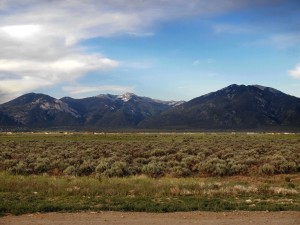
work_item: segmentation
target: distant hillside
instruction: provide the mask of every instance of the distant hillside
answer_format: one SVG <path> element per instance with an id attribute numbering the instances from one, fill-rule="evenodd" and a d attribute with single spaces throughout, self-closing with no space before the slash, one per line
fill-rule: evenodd
<path id="1" fill-rule="evenodd" d="M 47 95 L 41 94 L 30 93 L 21 96 L 9 102 L 0 105 L 0 114 L 4 115 L 14 122 L 11 122 L 19 126 L 30 127 L 45 127 L 43 128 L 58 126 L 70 126 L 79 125 L 81 120 L 81 115 L 75 110 L 70 107 L 65 103 L 60 100 L 51 97 Z M 7 120 L 1 121 L 4 126 L 8 124 Z"/>
<path id="2" fill-rule="evenodd" d="M 141 97 L 131 93 L 126 93 L 122 95 L 111 95 L 109 94 L 92 97 L 81 99 L 74 99 L 67 97 L 60 99 L 64 102 L 77 111 L 84 119 L 84 126 L 90 127 L 105 128 L 130 128 L 135 127 L 142 121 L 146 118 L 156 115 L 175 106 L 182 102 L 168 101 L 164 101 L 156 100 L 149 98 L 145 97 Z"/>
<path id="3" fill-rule="evenodd" d="M 181 103 L 174 101 L 165 101 L 155 100 L 150 98 L 137 96 L 131 93 L 127 93 L 123 95 L 102 95 L 81 99 L 74 99 L 69 97 L 65 97 L 59 100 L 43 94 L 30 93 L 19 97 L 9 102 L 0 105 L 0 126 L 18 126 L 30 128 L 75 127 L 84 129 L 87 128 L 133 128 L 143 120 L 148 117 L 154 116 Z"/>
<path id="4" fill-rule="evenodd" d="M 107 94 L 81 99 L 76 99 L 68 97 L 58 99 L 42 94 L 30 93 L 19 97 L 9 102 L 0 105 L 0 128 L 7 127 L 18 127 L 32 129 L 38 128 L 47 129 L 55 128 L 60 129 L 70 128 L 83 129 L 132 129 L 136 128 L 141 129 L 154 129 L 177 130 L 184 129 L 189 130 L 247 130 L 251 129 L 260 130 L 300 130 L 300 99 L 289 95 L 272 88 L 255 85 L 246 86 L 234 84 L 220 90 L 193 99 L 187 102 L 166 101 L 156 100 L 146 97 L 141 97 L 131 93 L 126 93 L 122 95 L 113 95 Z"/>
<path id="5" fill-rule="evenodd" d="M 230 129 L 270 129 L 274 128 L 283 129 L 287 129 L 291 128 L 300 129 L 300 99 L 283 93 L 275 89 L 256 85 L 247 86 L 234 84 L 215 92 L 199 97 L 193 99 L 179 106 L 164 112 L 158 116 L 152 117 L 143 122 L 139 127 L 148 128 L 181 129 L 219 129 L 223 130 Z"/>

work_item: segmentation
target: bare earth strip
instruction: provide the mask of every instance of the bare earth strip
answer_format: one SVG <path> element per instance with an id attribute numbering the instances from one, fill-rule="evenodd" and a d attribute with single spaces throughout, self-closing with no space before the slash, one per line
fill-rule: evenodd
<path id="1" fill-rule="evenodd" d="M 36 214 L 30 214 L 19 216 L 8 216 L 0 218 L 0 224 L 7 225 L 50 225 L 100 225 L 104 224 L 117 225 L 144 225 L 148 224 L 155 225 L 165 225 L 169 224 L 173 225 L 186 224 L 195 224 L 199 225 L 203 224 L 208 225 L 214 225 L 218 224 L 223 225 L 247 225 L 251 224 L 260 225 L 300 225 L 300 212 L 246 212 L 241 212 L 188 212 L 166 213 L 148 213 L 126 212 L 102 212 L 94 213 L 96 212 L 80 213 L 58 213 Z"/>

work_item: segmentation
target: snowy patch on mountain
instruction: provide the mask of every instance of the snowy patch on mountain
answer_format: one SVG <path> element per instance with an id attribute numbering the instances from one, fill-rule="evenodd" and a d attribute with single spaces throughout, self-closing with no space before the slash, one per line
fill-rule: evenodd
<path id="1" fill-rule="evenodd" d="M 117 98 L 125 102 L 129 101 L 134 95 L 135 97 L 135 94 L 131 93 L 124 93 L 124 94 L 117 96 Z"/>

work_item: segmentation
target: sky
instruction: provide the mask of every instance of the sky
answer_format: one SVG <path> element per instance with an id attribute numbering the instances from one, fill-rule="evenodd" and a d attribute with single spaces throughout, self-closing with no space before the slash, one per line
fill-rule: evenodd
<path id="1" fill-rule="evenodd" d="M 127 92 L 162 100 L 188 100 L 220 89 L 232 84 L 243 84 L 248 85 L 257 84 L 277 89 L 294 96 L 300 97 L 300 0 L 83 0 L 0 0 L 0 104 L 23 94 L 31 92 L 47 94 L 56 98 L 67 96 L 75 98 L 83 98 L 107 93 L 120 94 Z"/>

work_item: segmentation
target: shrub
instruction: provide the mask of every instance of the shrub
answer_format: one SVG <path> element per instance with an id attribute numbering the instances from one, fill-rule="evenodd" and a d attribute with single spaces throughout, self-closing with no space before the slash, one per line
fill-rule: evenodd
<path id="1" fill-rule="evenodd" d="M 270 162 L 268 163 L 274 167 L 274 172 L 272 173 L 282 173 L 280 174 L 294 172 L 297 170 L 297 166 L 295 162 L 291 161 L 289 161 L 284 157 L 278 153 L 270 157 L 267 157 L 267 161 Z"/>
<path id="2" fill-rule="evenodd" d="M 76 174 L 76 168 L 73 166 L 69 166 L 62 172 L 66 175 L 70 175 L 75 176 Z"/>
<path id="3" fill-rule="evenodd" d="M 20 161 L 17 165 L 13 166 L 10 170 L 12 173 L 21 175 L 25 175 L 31 172 L 30 171 L 30 170 L 24 162 Z"/>
<path id="4" fill-rule="evenodd" d="M 275 170 L 274 166 L 268 163 L 267 163 L 263 164 L 263 165 L 259 167 L 259 173 L 262 174 L 266 175 L 270 175 L 274 174 Z"/>
<path id="5" fill-rule="evenodd" d="M 201 160 L 197 157 L 191 156 L 189 156 L 185 158 L 182 161 L 182 162 L 184 165 L 184 167 L 189 169 L 189 170 L 194 172 L 197 171 L 197 167 L 194 165 L 198 165 L 198 164 Z"/>
<path id="6" fill-rule="evenodd" d="M 96 173 L 100 173 L 100 174 L 104 172 L 109 168 L 110 168 L 109 163 L 107 161 L 103 160 L 102 159 L 98 165 L 97 164 L 96 170 L 95 168 Z"/>
<path id="7" fill-rule="evenodd" d="M 152 156 L 158 156 L 156 157 L 163 156 L 167 153 L 163 150 L 159 149 L 154 149 L 156 150 L 152 150 L 151 153 Z"/>
<path id="8" fill-rule="evenodd" d="M 50 164 L 50 162 L 48 158 L 38 158 L 36 163 L 34 165 L 34 171 L 37 173 L 43 173 L 48 171 Z"/>
<path id="9" fill-rule="evenodd" d="M 202 169 L 204 172 L 210 175 L 215 176 L 223 176 L 228 175 L 228 170 L 226 161 L 218 158 L 212 158 L 203 164 Z"/>
<path id="10" fill-rule="evenodd" d="M 94 172 L 95 169 L 94 168 L 91 162 L 84 161 L 79 167 L 78 169 L 78 173 L 80 176 L 89 175 Z"/>
<path id="11" fill-rule="evenodd" d="M 111 167 L 104 172 L 104 175 L 108 177 L 121 177 L 128 176 L 129 174 L 129 172 L 127 168 L 127 164 L 124 162 L 116 162 L 114 163 L 113 163 Z"/>
<path id="12" fill-rule="evenodd" d="M 268 157 L 268 161 L 272 166 L 273 164 L 274 169 L 274 173 L 284 173 L 286 168 L 285 167 L 287 166 L 283 166 L 287 163 L 287 161 L 282 155 L 276 154 L 271 157 Z"/>
<path id="13" fill-rule="evenodd" d="M 297 170 L 297 166 L 295 162 L 285 162 L 283 163 L 279 166 L 281 174 L 282 173 L 288 173 L 295 172 Z"/>
<path id="14" fill-rule="evenodd" d="M 247 174 L 248 170 L 247 172 L 247 166 L 239 163 L 233 163 L 235 164 L 231 165 L 229 174 L 230 173 L 232 175 L 243 175 Z"/>
<path id="15" fill-rule="evenodd" d="M 181 166 L 177 166 L 170 169 L 170 175 L 173 177 L 178 177 L 178 178 L 182 177 L 186 177 L 190 175 L 191 175 L 191 171 L 187 168 L 185 168 Z"/>
<path id="16" fill-rule="evenodd" d="M 143 165 L 142 172 L 145 174 L 151 177 L 155 177 L 153 178 L 159 177 L 163 175 L 165 171 L 165 165 L 163 163 L 159 162 L 150 162 L 150 163 L 144 166 Z"/>

